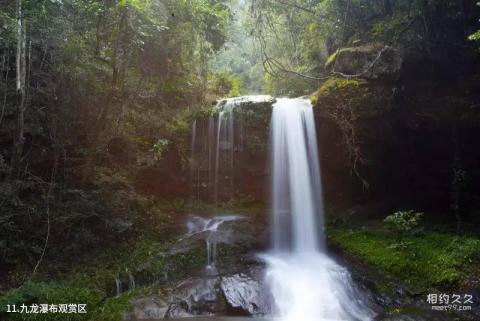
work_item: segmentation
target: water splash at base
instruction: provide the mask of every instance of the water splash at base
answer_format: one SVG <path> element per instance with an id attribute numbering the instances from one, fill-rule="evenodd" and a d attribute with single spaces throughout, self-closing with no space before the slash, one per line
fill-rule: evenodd
<path id="1" fill-rule="evenodd" d="M 362 293 L 354 286 L 348 271 L 324 254 L 316 252 L 296 254 L 287 253 L 270 255 L 264 257 L 268 265 L 266 281 L 270 288 L 276 307 L 276 312 L 282 321 L 361 321 L 372 320 L 374 314 L 368 307 L 368 303 L 362 299 Z"/>

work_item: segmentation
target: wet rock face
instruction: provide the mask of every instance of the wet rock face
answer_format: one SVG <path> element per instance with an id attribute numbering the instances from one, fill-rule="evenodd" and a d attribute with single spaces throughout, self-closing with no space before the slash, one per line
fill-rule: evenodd
<path id="1" fill-rule="evenodd" d="M 403 54 L 401 49 L 387 46 L 383 44 L 367 44 L 365 45 L 340 49 L 329 61 L 326 67 L 337 72 L 348 75 L 360 75 L 361 78 L 375 79 L 397 80 L 400 75 L 404 59 Z"/>
<path id="2" fill-rule="evenodd" d="M 267 302 L 267 297 L 266 292 L 258 281 L 244 274 L 237 274 L 235 275 L 221 278 L 220 286 L 228 304 L 235 308 L 240 308 L 252 315 L 263 315 L 269 312 L 269 306 Z"/>
<path id="3" fill-rule="evenodd" d="M 181 318 L 192 317 L 195 316 L 187 312 L 188 308 L 189 307 L 185 305 L 187 304 L 182 304 L 181 302 L 179 303 L 173 303 L 169 306 L 168 310 L 165 315 L 165 318 Z"/>
<path id="4" fill-rule="evenodd" d="M 123 318 L 128 320 L 134 318 L 134 320 L 140 320 L 163 319 L 169 307 L 167 303 L 161 299 L 157 297 L 139 297 L 132 300 L 133 311 L 129 317 Z"/>
<path id="5" fill-rule="evenodd" d="M 233 275 L 218 277 L 201 277 L 191 278 L 181 282 L 172 292 L 168 309 L 165 315 L 170 318 L 199 315 L 248 315 L 255 316 L 267 314 L 270 311 L 267 298 L 267 293 L 261 283 L 261 282 L 245 274 L 235 274 Z"/>
<path id="6" fill-rule="evenodd" d="M 254 255 L 250 252 L 258 243 L 253 235 L 259 234 L 250 220 L 238 215 L 227 215 L 212 217 L 203 217 L 190 215 L 186 223 L 187 229 L 186 234 L 173 245 L 169 251 L 170 256 L 194 250 L 198 251 L 203 248 L 205 253 L 204 268 L 195 277 L 191 277 L 178 283 L 171 292 L 168 310 L 165 317 L 203 316 L 220 315 L 252 316 L 266 314 L 270 310 L 268 306 L 267 292 L 262 283 L 263 273 L 262 265 L 249 257 Z"/>
<path id="7" fill-rule="evenodd" d="M 207 315 L 222 314 L 227 308 L 225 300 L 223 298 L 219 288 L 219 278 L 215 277 L 208 277 L 204 278 L 190 278 L 180 283 L 173 291 L 171 299 L 171 303 L 166 315 L 168 317 L 179 317 L 187 315 Z"/>
<path id="8" fill-rule="evenodd" d="M 236 262 L 241 259 L 245 259 L 252 253 L 252 249 L 257 249 L 263 247 L 266 242 L 265 228 L 261 225 L 255 224 L 251 220 L 244 216 L 236 215 L 226 215 L 214 217 L 213 218 L 190 215 L 187 220 L 187 233 L 169 248 L 169 255 L 174 255 L 200 250 L 205 252 L 205 264 L 209 263 L 213 263 L 220 268 L 225 267 L 222 273 L 231 273 L 239 266 L 233 262 Z"/>

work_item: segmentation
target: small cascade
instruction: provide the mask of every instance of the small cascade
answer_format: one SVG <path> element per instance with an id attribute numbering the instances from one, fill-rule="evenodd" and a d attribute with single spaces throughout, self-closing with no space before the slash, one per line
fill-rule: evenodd
<path id="1" fill-rule="evenodd" d="M 126 292 L 130 292 L 134 291 L 137 287 L 137 281 L 134 275 L 127 269 L 124 273 L 120 273 L 115 279 L 115 294 L 118 298 L 122 293 Z M 154 277 L 151 276 L 139 275 L 139 283 L 144 284 L 149 284 L 155 282 Z"/>
<path id="2" fill-rule="evenodd" d="M 207 262 L 206 269 L 209 274 L 216 274 L 217 270 L 215 265 L 216 255 L 216 250 L 217 244 L 214 240 L 213 243 L 210 239 L 210 235 L 206 240 L 207 256 Z"/>
<path id="3" fill-rule="evenodd" d="M 119 297 L 122 292 L 122 283 L 120 279 L 119 278 L 115 278 L 116 293 L 116 297 Z"/>
<path id="4" fill-rule="evenodd" d="M 206 262 L 206 272 L 213 275 L 217 273 L 216 262 L 217 244 L 221 242 L 228 242 L 229 235 L 225 234 L 225 231 L 220 230 L 220 227 L 226 222 L 237 221 L 235 220 L 244 219 L 244 217 L 237 215 L 228 215 L 218 216 L 211 218 L 205 218 L 192 215 L 187 222 L 187 229 L 188 229 L 186 237 L 191 237 L 197 235 L 201 235 L 205 241 L 207 255 Z"/>
<path id="5" fill-rule="evenodd" d="M 354 285 L 348 271 L 329 258 L 325 252 L 325 238 L 323 218 L 323 206 L 314 117 L 310 101 L 305 99 L 283 99 L 277 100 L 273 107 L 271 126 L 272 205 L 271 210 L 273 232 L 272 239 L 273 252 L 264 256 L 267 263 L 267 272 L 266 276 L 276 308 L 276 313 L 283 321 L 363 321 L 372 320 L 374 315 L 360 292 Z"/>
<path id="6" fill-rule="evenodd" d="M 128 291 L 130 292 L 135 290 L 136 286 L 135 280 L 134 276 L 130 273 L 128 275 L 129 279 L 128 286 Z"/>

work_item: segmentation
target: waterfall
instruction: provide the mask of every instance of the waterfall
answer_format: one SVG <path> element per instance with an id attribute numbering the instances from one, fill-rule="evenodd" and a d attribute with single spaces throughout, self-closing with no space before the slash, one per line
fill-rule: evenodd
<path id="1" fill-rule="evenodd" d="M 232 198 L 234 190 L 234 183 L 233 179 L 234 173 L 234 152 L 235 142 L 234 138 L 235 134 L 234 121 L 234 109 L 238 103 L 236 99 L 228 99 L 221 104 L 217 105 L 217 109 L 221 109 L 218 115 L 217 137 L 216 154 L 215 180 L 214 193 L 215 204 L 218 204 L 218 196 L 220 181 L 228 181 L 228 187 L 229 197 Z"/>
<path id="2" fill-rule="evenodd" d="M 267 263 L 266 278 L 270 288 L 278 316 L 286 321 L 357 321 L 372 320 L 373 314 L 354 285 L 347 270 L 330 259 L 325 252 L 325 240 L 323 216 L 323 204 L 314 117 L 310 101 L 302 98 L 293 99 L 281 98 L 273 106 L 271 126 L 272 198 L 271 214 L 273 231 L 272 240 L 273 251 L 264 257 Z"/>
<path id="3" fill-rule="evenodd" d="M 222 125 L 224 117 L 224 111 L 220 111 L 218 115 L 217 135 L 216 148 L 215 172 L 214 193 L 214 201 L 216 205 L 218 202 L 218 195 L 219 179 L 220 159 L 221 141 Z"/>
<path id="4" fill-rule="evenodd" d="M 263 95 L 249 96 L 231 98 L 220 100 L 217 104 L 209 117 L 204 119 L 201 118 L 192 120 L 191 129 L 190 174 L 191 195 L 197 202 L 200 198 L 209 200 L 216 204 L 223 200 L 233 198 L 235 191 L 235 181 L 234 177 L 235 163 L 235 153 L 244 149 L 245 131 L 242 123 L 237 124 L 235 118 L 236 109 L 241 107 L 243 103 L 259 103 L 273 100 L 271 96 Z"/>
<path id="5" fill-rule="evenodd" d="M 316 220 L 323 217 L 323 202 L 321 198 L 319 170 L 314 121 L 312 109 L 309 101 L 304 99 L 279 99 L 273 108 L 271 133 L 272 145 L 272 167 L 273 171 L 272 180 L 272 203 L 274 236 L 274 246 L 277 251 L 292 246 L 295 251 L 314 251 L 318 250 L 320 239 L 323 248 L 323 233 L 317 233 L 317 226 L 323 227 L 323 223 L 318 225 Z"/>

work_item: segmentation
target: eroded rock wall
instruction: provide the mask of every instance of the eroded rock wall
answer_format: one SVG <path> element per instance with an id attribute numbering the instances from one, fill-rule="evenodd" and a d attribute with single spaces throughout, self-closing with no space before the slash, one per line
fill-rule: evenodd
<path id="1" fill-rule="evenodd" d="M 442 212 L 452 212 L 454 206 L 467 220 L 478 202 L 480 174 L 478 139 L 480 132 L 479 88 L 475 68 L 469 69 L 467 64 L 473 64 L 473 60 L 461 60 L 462 63 L 446 61 L 438 58 L 396 52 L 403 57 L 388 57 L 379 60 L 382 72 L 373 77 L 371 72 L 362 74 L 371 59 L 375 58 L 380 49 L 375 46 L 363 46 L 357 49 L 341 50 L 336 62 L 336 69 L 346 73 L 363 75 L 352 78 L 337 75 L 324 82 L 314 96 L 324 186 L 327 201 L 342 207 L 365 204 L 364 208 L 356 207 L 351 214 L 364 214 L 368 216 L 383 215 L 396 209 L 411 208 Z"/>

